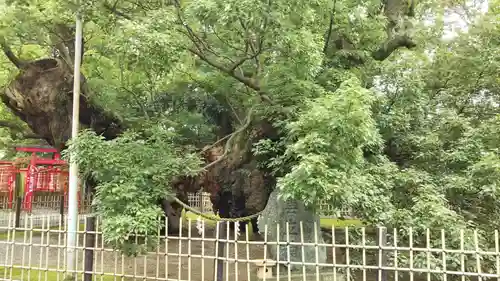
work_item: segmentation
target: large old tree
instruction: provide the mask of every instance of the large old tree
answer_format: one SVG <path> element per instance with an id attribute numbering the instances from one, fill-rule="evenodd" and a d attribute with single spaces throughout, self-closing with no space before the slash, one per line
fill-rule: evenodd
<path id="1" fill-rule="evenodd" d="M 488 217 L 500 213 L 496 200 L 499 181 L 498 59 L 498 10 L 491 0 L 489 13 L 481 13 L 473 6 L 454 1 L 431 2 L 410 0 L 362 1 L 341 0 L 309 1 L 202 0 L 174 1 L 95 1 L 82 8 L 86 17 L 80 123 L 96 133 L 85 132 L 74 146 L 82 168 L 97 179 L 98 210 L 105 219 L 110 241 L 118 241 L 131 230 L 151 233 L 157 226 L 158 202 L 173 191 L 179 194 L 202 186 L 213 193 L 213 201 L 221 205 L 220 191 L 230 191 L 233 203 L 245 197 L 245 210 L 234 209 L 233 216 L 256 213 L 264 207 L 268 192 L 277 186 L 283 195 L 304 201 L 314 209 L 324 199 L 337 208 L 349 207 L 366 222 L 402 227 L 413 226 L 417 232 L 429 227 L 497 227 Z M 13 1 L 1 4 L 2 11 L 0 41 L 8 67 L 1 69 L 2 101 L 31 131 L 25 132 L 21 123 L 12 117 L 2 122 L 23 135 L 35 135 L 60 149 L 66 147 L 70 129 L 73 47 L 72 6 L 63 1 Z M 445 39 L 450 26 L 446 16 L 453 12 L 461 14 L 468 25 L 468 32 Z"/>

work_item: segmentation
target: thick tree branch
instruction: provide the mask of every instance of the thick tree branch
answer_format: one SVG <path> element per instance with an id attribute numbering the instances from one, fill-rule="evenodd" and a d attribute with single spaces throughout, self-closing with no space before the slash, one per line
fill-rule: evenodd
<path id="1" fill-rule="evenodd" d="M 113 14 L 120 17 L 124 18 L 128 20 L 132 20 L 132 18 L 124 13 L 118 10 L 117 10 L 116 6 L 117 2 L 116 1 L 114 5 L 110 5 L 110 4 L 105 2 L 103 5 L 103 6 Z"/>
<path id="2" fill-rule="evenodd" d="M 325 55 L 328 49 L 331 37 L 333 29 L 334 23 L 335 12 L 336 6 L 336 0 L 334 0 L 333 6 L 332 10 L 330 14 L 330 18 L 329 27 L 326 36 L 324 44 L 323 52 Z"/>
<path id="3" fill-rule="evenodd" d="M 4 37 L 0 36 L 0 45 L 5 55 L 9 60 L 11 62 L 19 69 L 21 69 L 25 67 L 26 66 L 26 62 L 25 62 L 16 56 L 10 47 L 7 43 Z"/>
<path id="4" fill-rule="evenodd" d="M 255 46 L 254 41 L 256 40 L 255 36 L 245 24 L 241 18 L 239 18 L 239 20 L 240 24 L 245 31 L 246 35 L 246 42 L 252 52 L 255 56 L 252 57 L 256 59 L 256 63 L 259 67 L 260 62 L 259 61 L 258 56 L 262 51 L 264 42 L 264 38 L 263 34 L 261 34 L 258 41 L 259 41 L 258 48 Z M 265 27 L 267 24 L 267 19 L 264 23 Z"/>
<path id="5" fill-rule="evenodd" d="M 388 21 L 386 28 L 387 35 L 387 39 L 381 43 L 379 47 L 370 54 L 371 58 L 378 61 L 382 61 L 386 59 L 395 51 L 400 48 L 406 48 L 411 49 L 417 46 L 410 36 L 413 26 L 410 19 L 414 17 L 416 1 L 407 2 L 403 0 L 384 0 L 381 8 Z M 348 39 L 347 34 L 336 33 L 333 27 L 334 23 L 334 14 L 333 10 L 330 16 L 330 22 L 325 36 L 324 53 L 330 55 L 342 50 L 350 51 L 354 54 L 357 48 Z M 356 66 L 366 63 L 366 58 L 356 55 L 349 54 L 343 56 L 350 62 L 349 66 Z"/>
<path id="6" fill-rule="evenodd" d="M 54 47 L 59 51 L 59 55 L 69 68 L 72 69 L 74 66 L 75 51 L 74 40 L 75 29 L 65 24 L 56 24 L 55 29 L 52 34 L 52 40 Z M 83 47 L 81 55 L 83 60 Z M 84 45 L 83 38 L 82 39 L 82 46 Z"/>
<path id="7" fill-rule="evenodd" d="M 386 26 L 387 40 L 374 52 L 372 54 L 373 59 L 380 61 L 384 60 L 390 56 L 394 51 L 400 48 L 405 47 L 409 49 L 416 47 L 416 43 L 412 40 L 408 34 L 413 27 L 410 19 L 416 16 L 414 12 L 417 1 L 393 0 L 383 0 L 384 8 L 384 13 L 388 21 Z"/>
<path id="8" fill-rule="evenodd" d="M 415 42 L 414 42 L 406 35 L 398 35 L 393 38 L 391 38 L 386 41 L 376 50 L 372 53 L 372 58 L 378 61 L 382 61 L 386 59 L 395 51 L 400 48 L 405 47 L 409 49 L 411 49 L 417 46 Z"/>
<path id="9" fill-rule="evenodd" d="M 174 5 L 177 10 L 177 15 L 180 23 L 186 31 L 188 36 L 195 46 L 187 48 L 187 50 L 195 55 L 209 65 L 227 74 L 248 87 L 258 92 L 262 100 L 270 103 L 271 102 L 266 95 L 262 93 L 260 85 L 258 85 L 257 81 L 242 74 L 237 73 L 236 70 L 241 64 L 250 59 L 255 59 L 262 53 L 262 40 L 260 43 L 259 49 L 254 51 L 252 55 L 244 57 L 237 62 L 233 62 L 232 66 L 228 67 L 204 54 L 204 50 L 207 50 L 217 56 L 207 45 L 184 21 L 182 15 L 180 3 L 179 1 L 175 0 Z M 131 17 L 117 10 L 115 5 L 111 5 L 108 3 L 104 3 L 104 7 L 116 15 L 132 21 Z"/>
<path id="10" fill-rule="evenodd" d="M 232 44 L 226 40 L 225 40 L 220 36 L 215 28 L 214 27 L 213 33 L 216 38 L 222 43 L 233 49 L 237 51 L 240 51 L 246 53 L 248 52 L 248 44 L 246 44 L 245 49 L 241 48 L 238 47 Z"/>
<path id="11" fill-rule="evenodd" d="M 37 134 L 30 132 L 21 132 L 20 135 L 21 133 L 21 138 L 24 139 L 38 139 L 46 141 L 44 139 L 44 138 Z"/>
<path id="12" fill-rule="evenodd" d="M 255 53 L 250 56 L 248 56 L 244 57 L 237 62 L 232 66 L 230 67 L 228 71 L 233 72 L 241 65 L 248 60 L 254 59 L 262 53 L 262 49 L 260 47 Z"/>
<path id="13" fill-rule="evenodd" d="M 174 6 L 176 7 L 178 20 L 187 33 L 187 35 L 194 45 L 194 47 L 187 48 L 187 50 L 195 55 L 206 63 L 234 78 L 248 87 L 258 92 L 262 100 L 269 102 L 269 99 L 265 99 L 266 95 L 262 93 L 261 88 L 257 80 L 248 77 L 241 73 L 235 72 L 236 68 L 249 59 L 256 59 L 262 50 L 263 41 L 260 42 L 258 50 L 252 48 L 253 54 L 244 58 L 237 62 L 233 62 L 233 66 L 228 67 L 219 62 L 214 59 L 212 59 L 204 53 L 205 50 L 217 56 L 215 52 L 211 50 L 207 43 L 198 36 L 188 24 L 184 21 L 180 2 L 178 0 L 174 0 Z M 251 48 L 251 42 L 250 43 Z"/>
<path id="14" fill-rule="evenodd" d="M 15 130 L 20 131 L 24 130 L 23 126 L 13 121 L 4 120 L 0 120 L 0 127 L 2 127 L 7 128 Z"/>
<path id="15" fill-rule="evenodd" d="M 199 51 L 194 48 L 188 48 L 189 51 L 197 56 L 202 60 L 208 64 L 225 73 L 229 75 L 245 85 L 250 88 L 258 92 L 262 91 L 261 90 L 260 86 L 257 84 L 255 80 L 249 78 L 239 74 L 234 71 L 234 69 L 228 68 L 219 63 L 212 60 Z"/>
<path id="16" fill-rule="evenodd" d="M 27 139 L 43 139 L 41 136 L 25 129 L 22 125 L 18 124 L 17 122 L 5 120 L 0 120 L 0 127 L 7 128 L 11 130 L 13 134 L 20 134 L 22 138 Z"/>
<path id="17" fill-rule="evenodd" d="M 192 53 L 199 57 L 201 60 L 210 65 L 232 77 L 238 81 L 242 83 L 249 88 L 254 90 L 258 93 L 261 100 L 269 104 L 273 104 L 273 102 L 268 96 L 261 88 L 257 81 L 257 80 L 250 78 L 236 72 L 234 69 L 228 68 L 221 64 L 209 58 L 194 48 L 188 48 L 187 50 Z"/>
<path id="18" fill-rule="evenodd" d="M 386 59 L 395 51 L 400 48 L 407 47 L 405 48 L 411 49 L 417 47 L 416 43 L 412 41 L 410 37 L 406 35 L 397 35 L 390 38 L 385 41 L 375 50 L 370 54 L 373 60 L 382 61 Z M 356 55 L 356 47 L 349 41 L 345 35 L 339 34 L 335 34 L 335 31 L 332 31 L 330 36 L 328 40 L 334 42 L 335 46 L 336 52 L 345 51 L 350 51 L 342 55 L 347 58 L 350 63 L 349 66 L 356 66 L 361 65 L 365 63 L 367 58 L 363 56 Z M 323 51 L 328 55 L 329 49 L 332 45 L 326 45 L 327 42 L 325 42 L 325 47 L 328 48 Z"/>
<path id="19" fill-rule="evenodd" d="M 442 86 L 437 87 L 437 89 L 431 94 L 429 98 L 431 101 L 435 99 L 448 85 L 452 77 L 450 74 L 446 79 L 442 85 Z"/>
<path id="20" fill-rule="evenodd" d="M 239 128 L 235 131 L 229 135 L 219 140 L 213 144 L 203 150 L 203 152 L 205 152 L 215 145 L 228 137 L 228 139 L 225 145 L 223 154 L 216 160 L 208 164 L 202 168 L 202 171 L 205 171 L 212 167 L 226 158 L 232 147 L 234 137 L 238 135 L 248 128 L 252 122 L 252 116 L 254 108 L 255 107 L 253 107 L 249 109 L 249 110 L 246 117 L 246 122 Z"/>

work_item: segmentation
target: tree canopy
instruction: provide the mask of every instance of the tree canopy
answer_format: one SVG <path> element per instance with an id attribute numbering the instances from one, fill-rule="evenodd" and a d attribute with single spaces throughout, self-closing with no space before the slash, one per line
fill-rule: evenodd
<path id="1" fill-rule="evenodd" d="M 260 168 L 275 177 L 282 196 L 301 200 L 314 209 L 324 199 L 337 208 L 351 208 L 364 222 L 408 229 L 422 233 L 425 229 L 480 230 L 498 229 L 500 221 L 490 219 L 500 215 L 500 156 L 499 76 L 500 70 L 500 2 L 493 1 L 335 0 L 239 0 L 105 1 L 84 1 L 85 32 L 82 72 L 85 78 L 84 104 L 91 113 L 80 122 L 97 133 L 85 131 L 73 147 L 85 172 L 91 172 L 99 181 L 97 199 L 109 233 L 108 240 L 122 243 L 130 230 L 154 234 L 159 208 L 152 203 L 169 192 L 169 180 L 177 176 L 192 176 L 201 171 L 200 149 L 221 139 L 228 140 L 224 150 L 235 159 L 248 154 L 234 154 L 237 150 L 249 152 Z M 21 139 L 27 128 L 16 116 L 27 123 L 31 131 L 52 144 L 67 145 L 69 125 L 58 121 L 67 117 L 57 105 L 67 104 L 70 99 L 63 82 L 58 82 L 58 94 L 47 99 L 56 109 L 42 108 L 30 95 L 34 91 L 18 81 L 33 73 L 33 62 L 52 57 L 71 66 L 73 56 L 73 13 L 77 7 L 67 1 L 4 0 L 0 5 L 0 40 L 5 56 L 0 57 L 0 83 L 4 87 L 1 125 L 8 125 Z M 43 81 L 36 85 L 55 85 L 45 63 Z M 458 16 L 466 29 L 452 30 L 457 24 L 448 20 Z M 36 122 L 37 110 L 52 117 Z"/>

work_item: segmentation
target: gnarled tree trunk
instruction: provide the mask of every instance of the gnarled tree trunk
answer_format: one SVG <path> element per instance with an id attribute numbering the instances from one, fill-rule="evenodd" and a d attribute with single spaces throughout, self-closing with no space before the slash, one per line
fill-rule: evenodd
<path id="1" fill-rule="evenodd" d="M 275 180 L 268 172 L 263 170 L 258 167 L 256 158 L 251 151 L 252 145 L 262 138 L 276 137 L 269 132 L 275 131 L 264 122 L 253 122 L 250 126 L 236 136 L 229 149 L 227 154 L 223 155 L 227 147 L 217 146 L 207 150 L 205 156 L 208 163 L 216 161 L 218 162 L 208 169 L 205 180 L 202 184 L 205 190 L 211 194 L 211 200 L 214 211 L 222 217 L 229 218 L 239 218 L 255 214 L 261 211 L 265 208 L 270 193 L 273 189 L 275 184 Z M 257 228 L 256 217 L 252 221 L 253 231 L 258 232 Z M 243 232 L 247 222 L 242 222 L 240 230 Z M 218 160 L 221 156 L 224 159 Z"/>
<path id="2" fill-rule="evenodd" d="M 1 94 L 1 98 L 5 105 L 11 109 L 14 114 L 27 123 L 30 129 L 51 145 L 59 149 L 63 149 L 66 143 L 71 136 L 73 74 L 70 68 L 60 59 L 42 59 L 25 64 L 15 78 Z M 101 107 L 91 102 L 88 97 L 89 93 L 85 85 L 85 79 L 82 79 L 82 93 L 80 99 L 80 125 L 85 128 L 91 128 L 108 139 L 116 138 L 124 129 L 122 122 L 115 116 L 107 112 Z"/>
<path id="3" fill-rule="evenodd" d="M 17 116 L 26 123 L 34 133 L 59 150 L 63 150 L 71 136 L 73 73 L 71 68 L 61 59 L 48 58 L 30 62 L 23 62 L 17 76 L 0 94 L 1 101 Z M 114 139 L 124 132 L 125 127 L 120 119 L 93 102 L 89 97 L 89 91 L 86 86 L 84 77 L 82 77 L 80 104 L 80 126 L 84 128 L 90 128 L 108 140 Z M 171 224 L 168 230 L 174 233 L 178 233 L 176 221 L 182 207 L 167 201 L 160 204 Z"/>

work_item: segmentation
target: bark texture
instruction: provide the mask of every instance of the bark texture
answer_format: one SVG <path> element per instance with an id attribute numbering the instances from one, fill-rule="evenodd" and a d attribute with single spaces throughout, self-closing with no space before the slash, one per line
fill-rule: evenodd
<path id="1" fill-rule="evenodd" d="M 270 193 L 274 187 L 274 178 L 267 173 L 268 172 L 258 168 L 257 161 L 251 151 L 252 144 L 265 137 L 270 137 L 263 128 L 263 123 L 257 123 L 242 132 L 235 139 L 226 156 L 215 165 L 211 166 L 205 174 L 205 179 L 202 184 L 205 191 L 210 193 L 214 211 L 222 217 L 231 218 L 237 218 L 252 215 L 263 210 L 265 207 Z M 225 147 L 217 146 L 206 151 L 205 156 L 208 163 L 216 161 L 224 155 Z M 256 218 L 252 223 L 255 233 L 257 230 Z M 244 227 L 247 222 L 240 224 Z"/>
<path id="2" fill-rule="evenodd" d="M 0 96 L 4 104 L 11 109 L 13 113 L 26 123 L 33 132 L 53 146 L 59 149 L 63 149 L 71 134 L 72 99 L 73 87 L 73 74 L 70 68 L 63 61 L 51 58 L 34 61 L 26 64 L 15 78 L 5 89 Z M 84 77 L 82 77 L 82 94 L 80 98 L 80 125 L 84 128 L 91 128 L 108 139 L 116 138 L 125 129 L 119 118 L 107 112 L 101 107 L 94 104 L 89 99 Z"/>
<path id="3" fill-rule="evenodd" d="M 17 116 L 26 123 L 34 133 L 59 150 L 63 150 L 71 136 L 71 127 L 73 84 L 73 71 L 62 59 L 48 58 L 30 62 L 23 62 L 18 74 L 15 78 L 0 94 L 1 101 Z M 106 140 L 111 140 L 119 136 L 126 128 L 120 119 L 94 103 L 89 97 L 89 91 L 85 83 L 86 78 L 82 77 L 82 93 L 80 97 L 80 127 L 93 129 L 97 134 L 103 135 Z M 180 205 L 163 200 L 159 203 L 169 220 L 169 232 L 178 233 L 178 220 L 181 210 Z M 180 188 L 178 196 L 181 200 L 187 202 L 186 190 Z M 180 185 L 175 182 L 175 186 Z"/>

